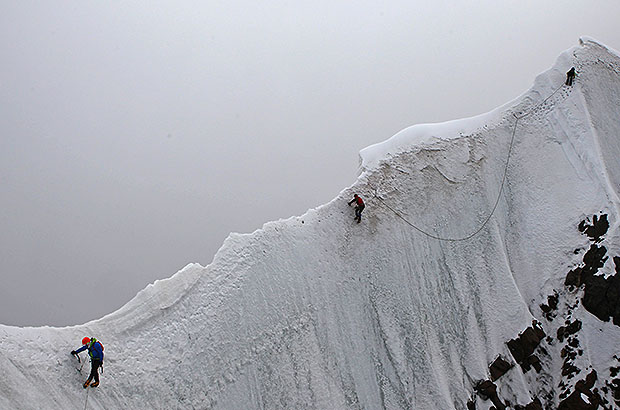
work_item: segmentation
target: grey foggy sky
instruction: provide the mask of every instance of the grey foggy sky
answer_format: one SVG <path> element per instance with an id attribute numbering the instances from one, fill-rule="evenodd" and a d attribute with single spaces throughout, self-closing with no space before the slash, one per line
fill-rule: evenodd
<path id="1" fill-rule="evenodd" d="M 189 262 L 209 263 L 229 232 L 251 232 L 267 221 L 298 215 L 331 199 L 357 177 L 358 151 L 413 124 L 445 121 L 480 114 L 512 100 L 530 87 L 536 75 L 550 67 L 562 51 L 578 44 L 579 36 L 588 35 L 615 49 L 620 48 L 619 1 L 478 1 L 474 2 L 428 1 L 225 1 L 4 1 L 0 5 L 0 203 L 0 323 L 16 325 L 68 325 L 98 318 L 119 308 L 150 282 L 170 276 Z"/>

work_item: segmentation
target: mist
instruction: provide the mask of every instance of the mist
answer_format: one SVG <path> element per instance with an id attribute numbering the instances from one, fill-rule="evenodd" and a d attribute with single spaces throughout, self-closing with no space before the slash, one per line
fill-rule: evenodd
<path id="1" fill-rule="evenodd" d="M 297 215 L 327 202 L 355 180 L 358 170 L 358 151 L 416 123 L 440 122 L 484 113 L 517 97 L 531 86 L 536 75 L 551 66 L 558 55 L 586 34 L 612 47 L 620 48 L 619 5 L 616 1 L 571 1 L 558 5 L 530 1 L 478 2 L 474 5 L 449 2 L 286 2 L 128 2 L 62 1 L 46 4 L 27 0 L 0 5 L 0 85 L 0 229 L 0 324 L 66 326 L 98 318 L 119 308 L 149 283 L 170 276 L 190 262 L 209 264 L 229 232 L 252 232 L 268 221 Z"/>

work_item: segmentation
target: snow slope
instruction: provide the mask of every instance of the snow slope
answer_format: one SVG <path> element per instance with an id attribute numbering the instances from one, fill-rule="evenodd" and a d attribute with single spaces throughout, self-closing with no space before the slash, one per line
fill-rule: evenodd
<path id="1" fill-rule="evenodd" d="M 607 383 L 620 338 L 620 327 L 600 320 L 580 306 L 568 311 L 563 304 L 557 311 L 583 323 L 577 376 L 570 380 L 562 375 L 561 343 L 554 338 L 560 324 L 544 318 L 539 305 L 557 291 L 561 301 L 578 301 L 581 290 L 568 291 L 564 285 L 567 272 L 581 262 L 590 240 L 577 229 L 577 224 L 593 215 L 606 214 L 611 226 L 601 242 L 609 249 L 618 249 L 618 191 L 620 176 L 620 57 L 594 40 L 584 39 L 579 45 L 562 53 L 552 68 L 536 78 L 534 87 L 515 100 L 479 117 L 441 124 L 417 125 L 361 152 L 362 171 L 357 181 L 329 203 L 298 217 L 268 223 L 251 234 L 230 234 L 209 266 L 189 265 L 169 279 L 153 283 L 117 312 L 83 325 L 63 328 L 25 328 L 0 326 L 0 409 L 153 409 L 441 409 L 489 408 L 490 402 L 473 391 L 478 382 L 489 378 L 489 365 L 499 355 L 516 364 L 507 344 L 538 319 L 545 329 L 543 371 L 524 371 L 516 365 L 496 382 L 500 399 L 515 406 L 531 403 L 535 398 L 557 407 L 563 390 L 568 391 L 591 369 L 598 371 L 597 387 Z M 80 387 L 88 372 L 76 370 L 77 363 L 69 354 L 86 335 L 103 341 L 106 357 L 101 387 L 85 391 Z M 353 223 L 353 214 L 347 203 L 357 191 L 368 203 L 361 224 Z M 574 65 L 579 73 L 573 87 L 564 86 L 565 72 Z M 614 274 L 614 262 L 609 257 L 601 270 L 607 277 Z M 600 393 L 610 404 L 612 391 Z"/>

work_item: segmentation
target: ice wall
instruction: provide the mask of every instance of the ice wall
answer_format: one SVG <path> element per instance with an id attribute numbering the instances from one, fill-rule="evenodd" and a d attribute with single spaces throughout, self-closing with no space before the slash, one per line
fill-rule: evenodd
<path id="1" fill-rule="evenodd" d="M 572 251 L 587 242 L 575 227 L 584 217 L 604 210 L 612 224 L 611 243 L 617 235 L 620 137 L 619 57 L 597 43 L 588 40 L 562 54 L 551 69 L 538 77 L 532 89 L 499 109 L 474 119 L 408 128 L 387 142 L 361 151 L 364 170 L 356 182 L 329 203 L 298 217 L 268 223 L 252 234 L 231 234 L 209 266 L 190 265 L 169 279 L 150 285 L 119 311 L 84 325 L 65 328 L 21 328 L 0 326 L 0 408 L 60 408 L 213 409 L 430 409 L 465 408 L 472 395 L 475 382 L 489 377 L 489 365 L 499 354 L 510 357 L 506 343 L 540 317 L 539 303 L 564 280 L 565 268 L 580 258 Z M 106 360 L 100 388 L 85 391 L 80 386 L 86 375 L 69 354 L 85 335 L 98 337 L 105 345 Z M 531 376 L 512 373 L 510 388 L 499 386 L 504 396 L 519 404 L 529 404 L 533 395 Z M 356 191 L 368 203 L 361 224 L 354 223 L 352 209 L 346 205 Z M 592 340 L 592 349 L 602 358 L 591 361 L 594 368 L 606 362 L 609 352 Z M 576 65 L 579 75 L 573 87 L 562 86 L 567 69 Z M 471 239 L 459 241 L 478 229 L 494 209 L 493 215 L 482 231 Z M 604 334 L 615 335 L 613 325 Z"/>

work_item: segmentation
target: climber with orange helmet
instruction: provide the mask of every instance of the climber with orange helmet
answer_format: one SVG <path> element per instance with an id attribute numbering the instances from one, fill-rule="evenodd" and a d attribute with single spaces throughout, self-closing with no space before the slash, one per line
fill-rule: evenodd
<path id="1" fill-rule="evenodd" d="M 76 350 L 71 351 L 71 355 L 77 356 L 81 352 L 88 349 L 88 353 L 91 359 L 91 372 L 89 377 L 83 385 L 86 389 L 89 385 L 93 388 L 99 386 L 99 374 L 98 370 L 100 366 L 102 366 L 104 357 L 103 346 L 99 341 L 94 338 L 83 337 L 82 342 L 82 346 Z M 90 384 L 94 377 L 95 383 Z"/>

